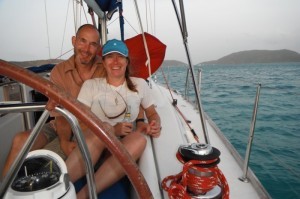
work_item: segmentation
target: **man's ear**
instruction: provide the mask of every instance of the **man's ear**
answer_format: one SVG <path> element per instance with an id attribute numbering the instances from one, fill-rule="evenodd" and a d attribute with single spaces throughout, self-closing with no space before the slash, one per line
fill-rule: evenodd
<path id="1" fill-rule="evenodd" d="M 75 47 L 76 37 L 74 36 L 72 36 L 72 43 L 73 47 Z"/>

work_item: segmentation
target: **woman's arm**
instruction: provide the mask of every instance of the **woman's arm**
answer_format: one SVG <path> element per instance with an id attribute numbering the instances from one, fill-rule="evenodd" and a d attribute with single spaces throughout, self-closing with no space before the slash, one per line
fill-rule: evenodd
<path id="1" fill-rule="evenodd" d="M 145 110 L 146 116 L 148 120 L 148 124 L 149 124 L 147 129 L 145 133 L 156 138 L 160 136 L 161 128 L 161 121 L 159 116 L 155 109 L 154 105 L 152 105 L 146 109 Z"/>

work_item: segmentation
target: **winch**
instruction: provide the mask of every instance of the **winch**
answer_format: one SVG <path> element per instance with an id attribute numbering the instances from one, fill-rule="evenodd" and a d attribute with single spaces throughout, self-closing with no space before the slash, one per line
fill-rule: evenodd
<path id="1" fill-rule="evenodd" d="M 170 198 L 174 198 L 199 199 L 210 199 L 225 198 L 229 198 L 229 190 L 228 185 L 224 176 L 217 166 L 220 161 L 220 151 L 208 144 L 192 143 L 193 144 L 183 145 L 180 146 L 176 155 L 177 159 L 183 164 L 182 172 L 174 176 L 169 176 L 164 179 L 162 183 L 163 189 L 167 191 Z M 171 181 L 168 188 L 167 183 L 168 181 Z"/>
<path id="2" fill-rule="evenodd" d="M 75 189 L 72 183 L 70 182 L 65 163 L 61 157 L 55 153 L 51 151 L 42 149 L 29 152 L 17 175 L 8 190 L 4 198 L 7 199 L 35 199 L 39 198 L 48 199 L 55 199 L 59 198 L 66 199 L 71 199 L 76 198 L 76 194 Z"/>

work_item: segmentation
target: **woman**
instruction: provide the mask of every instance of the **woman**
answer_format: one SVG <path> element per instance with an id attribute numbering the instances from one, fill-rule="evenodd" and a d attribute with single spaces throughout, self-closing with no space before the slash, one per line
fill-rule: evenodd
<path id="1" fill-rule="evenodd" d="M 109 41 L 103 46 L 102 53 L 103 65 L 106 71 L 106 76 L 103 78 L 97 78 L 88 80 L 84 83 L 78 96 L 78 100 L 90 107 L 91 111 L 97 115 L 103 122 L 107 122 L 114 127 L 115 135 L 120 138 L 125 147 L 135 161 L 142 155 L 146 145 L 146 140 L 144 136 L 141 132 L 143 132 L 154 137 L 159 137 L 161 128 L 160 125 L 160 119 L 155 109 L 153 100 L 150 95 L 150 89 L 144 79 L 132 77 L 129 77 L 129 64 L 128 49 L 124 42 L 114 39 Z M 97 192 L 100 192 L 124 176 L 124 172 L 118 161 L 111 156 L 100 166 L 95 175 Z M 104 149 L 103 143 L 98 139 L 94 139 L 94 135 L 90 134 L 87 138 L 87 143 L 91 152 L 92 160 L 95 161 L 101 154 Z M 75 169 L 76 171 L 74 176 L 70 171 L 72 182 L 80 178 L 85 172 L 78 172 L 78 161 L 68 161 L 67 159 L 68 170 Z M 133 124 L 136 120 L 139 112 L 140 106 L 144 109 L 146 115 L 149 122 L 147 126 L 137 124 L 136 130 Z M 77 198 L 88 198 L 88 192 L 86 187 L 77 194 Z M 84 171 L 84 166 L 82 163 L 80 171 Z"/>

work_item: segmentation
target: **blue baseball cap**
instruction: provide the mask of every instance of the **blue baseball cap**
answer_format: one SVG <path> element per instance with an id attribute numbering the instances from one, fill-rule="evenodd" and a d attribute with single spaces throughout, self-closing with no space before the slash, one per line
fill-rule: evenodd
<path id="1" fill-rule="evenodd" d="M 103 47 L 102 50 L 102 54 L 103 58 L 104 56 L 114 52 L 118 53 L 126 57 L 128 57 L 128 49 L 125 43 L 121 41 L 116 39 L 112 39 L 112 40 L 107 41 Z"/>

